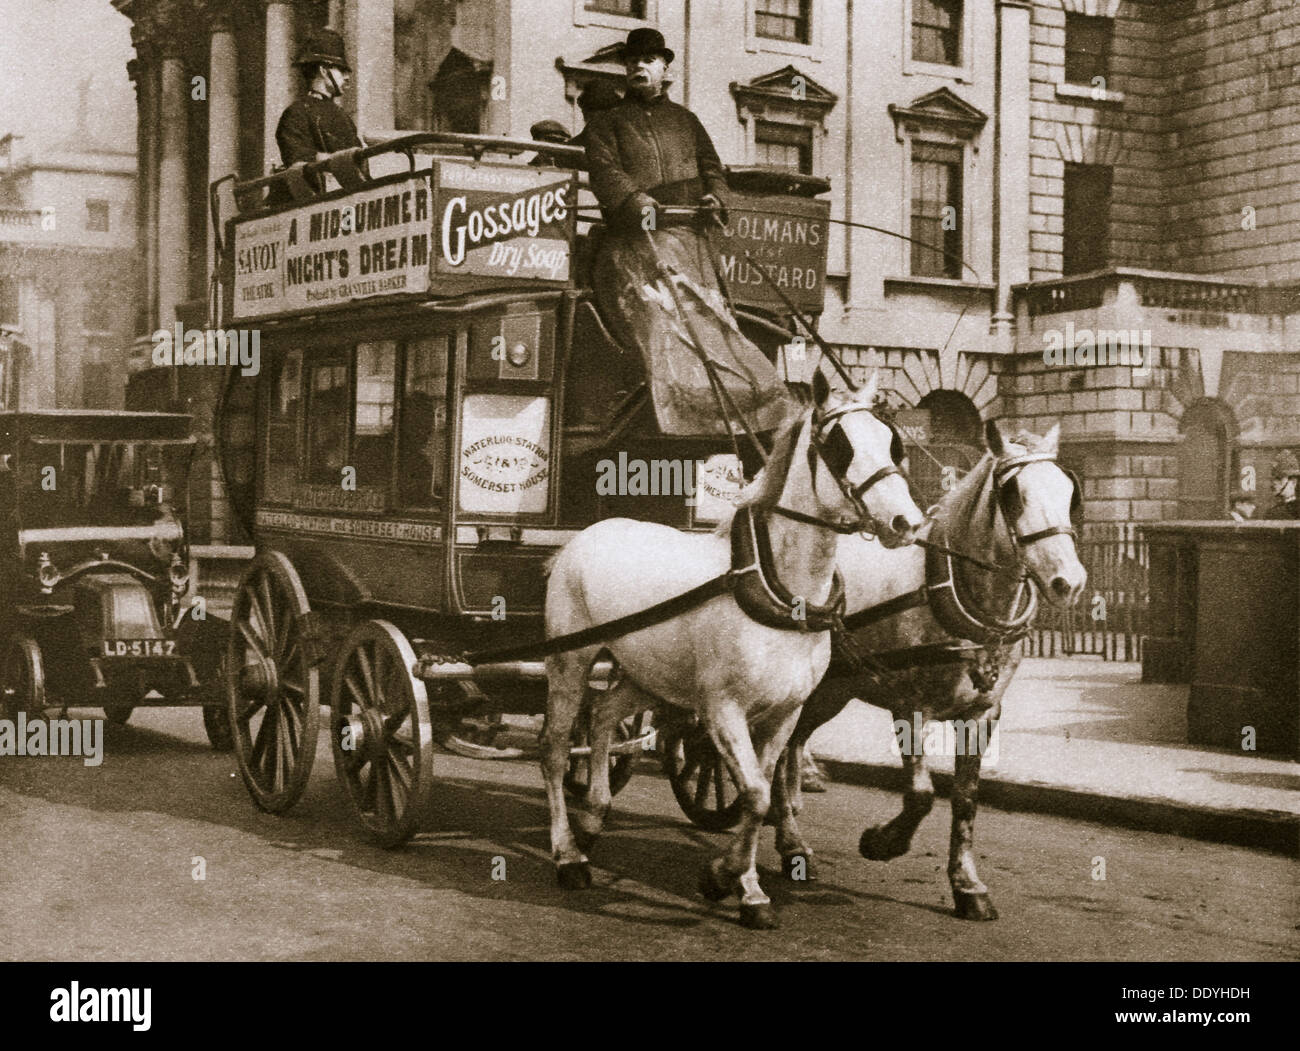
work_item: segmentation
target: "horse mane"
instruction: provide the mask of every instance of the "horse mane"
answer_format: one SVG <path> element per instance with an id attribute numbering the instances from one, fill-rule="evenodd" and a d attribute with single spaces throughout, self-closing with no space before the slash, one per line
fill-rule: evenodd
<path id="1" fill-rule="evenodd" d="M 783 425 L 777 433 L 765 467 L 752 482 L 739 493 L 731 512 L 723 517 L 714 530 L 718 535 L 726 535 L 729 531 L 736 512 L 745 507 L 768 509 L 777 504 L 784 489 L 792 462 L 795 448 L 805 417 L 797 417 Z"/>

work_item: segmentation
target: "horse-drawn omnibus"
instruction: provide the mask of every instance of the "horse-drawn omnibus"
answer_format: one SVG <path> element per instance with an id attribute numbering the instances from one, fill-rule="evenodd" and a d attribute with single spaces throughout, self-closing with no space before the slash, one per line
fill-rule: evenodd
<path id="1" fill-rule="evenodd" d="M 321 706 L 327 704 L 335 766 L 361 823 L 378 842 L 396 846 L 415 831 L 433 790 L 433 721 L 480 709 L 534 713 L 544 709 L 545 668 L 541 660 L 463 660 L 462 655 L 541 638 L 546 561 L 585 525 L 618 515 L 709 531 L 729 510 L 742 476 L 726 432 L 674 436 L 660 429 L 640 354 L 612 339 L 590 291 L 591 253 L 579 231 L 579 149 L 511 139 L 431 133 L 335 155 L 312 166 L 336 178 L 339 189 L 316 197 L 300 168 L 234 185 L 237 214 L 221 217 L 220 327 L 256 330 L 260 343 L 260 372 L 230 368 L 216 434 L 231 503 L 258 550 L 234 598 L 225 678 L 236 753 L 245 784 L 258 807 L 280 813 L 297 801 L 313 768 Z M 823 181 L 784 172 L 735 171 L 729 224 L 718 263 L 745 331 L 770 355 L 791 336 L 781 323 L 782 305 L 751 266 L 790 267 L 789 293 L 801 306 L 819 311 L 824 290 L 828 211 Z M 616 784 L 654 736 L 640 724 L 628 728 L 611 761 Z M 769 239 L 756 217 L 775 210 L 794 217 L 802 231 Z M 680 771 L 691 736 L 685 726 L 665 729 Z M 585 751 L 578 733 L 569 787 L 581 792 Z M 519 164 L 516 155 L 540 150 L 551 166 Z M 611 470 L 629 484 L 597 485 Z M 406 170 L 369 174 L 404 158 Z M 592 668 L 593 690 L 609 670 Z"/>

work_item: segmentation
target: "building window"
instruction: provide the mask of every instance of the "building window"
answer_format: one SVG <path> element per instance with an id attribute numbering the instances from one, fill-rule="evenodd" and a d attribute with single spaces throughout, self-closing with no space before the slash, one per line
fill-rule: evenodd
<path id="1" fill-rule="evenodd" d="M 102 200 L 86 200 L 87 211 L 86 230 L 96 232 L 108 232 L 110 228 L 109 202 Z"/>
<path id="2" fill-rule="evenodd" d="M 286 354 L 272 390 L 268 416 L 266 469 L 263 486 L 266 499 L 276 502 L 290 503 L 297 476 L 297 466 L 300 414 L 302 399 L 302 351 L 293 349 Z"/>
<path id="3" fill-rule="evenodd" d="M 959 146 L 916 141 L 912 146 L 911 163 L 911 271 L 913 275 L 961 279 L 962 238 L 961 234 L 963 149 Z"/>
<path id="4" fill-rule="evenodd" d="M 611 14 L 637 19 L 645 19 L 645 0 L 586 0 L 585 7 L 588 11 Z"/>
<path id="5" fill-rule="evenodd" d="M 443 471 L 447 461 L 448 439 L 447 416 L 447 372 L 450 345 L 448 338 L 433 338 L 407 344 L 398 445 L 398 495 L 401 506 L 428 507 L 439 505 L 444 497 Z"/>
<path id="6" fill-rule="evenodd" d="M 811 22 L 811 0 L 756 0 L 755 32 L 757 36 L 806 44 L 811 42 L 810 26 Z"/>
<path id="7" fill-rule="evenodd" d="M 810 126 L 759 120 L 755 124 L 756 161 L 759 165 L 786 168 L 805 174 L 813 174 L 813 143 L 812 130 Z"/>
<path id="8" fill-rule="evenodd" d="M 1109 263 L 1109 232 L 1113 173 L 1109 166 L 1067 164 L 1065 166 L 1063 232 L 1063 273 L 1069 275 L 1104 269 Z"/>
<path id="9" fill-rule="evenodd" d="M 960 52 L 962 11 L 962 0 L 912 0 L 912 58 L 917 61 L 958 67 L 961 63 Z"/>
<path id="10" fill-rule="evenodd" d="M 1065 34 L 1065 79 L 1066 83 L 1092 85 L 1097 77 L 1104 82 L 1109 75 L 1109 62 L 1113 32 L 1113 20 L 1109 18 L 1076 14 L 1067 12 Z"/>
<path id="11" fill-rule="evenodd" d="M 391 478 L 393 459 L 393 433 L 396 374 L 396 343 L 391 341 L 358 344 L 356 351 L 355 425 L 351 463 L 356 469 L 356 483 L 358 487 L 388 489 Z"/>

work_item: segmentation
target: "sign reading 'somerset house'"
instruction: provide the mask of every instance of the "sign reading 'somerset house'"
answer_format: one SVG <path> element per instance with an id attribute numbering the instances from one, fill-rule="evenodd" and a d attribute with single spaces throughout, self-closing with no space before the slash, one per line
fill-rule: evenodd
<path id="1" fill-rule="evenodd" d="M 337 305 L 386 294 L 419 293 L 428 291 L 433 201 L 427 173 L 396 181 L 389 181 L 348 195 L 236 224 L 234 239 L 234 289 L 233 316 L 238 319 L 269 316 Z"/>

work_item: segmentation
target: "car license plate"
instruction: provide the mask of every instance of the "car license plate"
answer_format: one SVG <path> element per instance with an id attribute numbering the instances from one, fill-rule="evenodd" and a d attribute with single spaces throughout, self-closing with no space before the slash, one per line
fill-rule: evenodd
<path id="1" fill-rule="evenodd" d="M 130 640 L 102 640 L 103 656 L 114 657 L 133 657 L 174 656 L 176 647 L 175 640 L 134 639 Z"/>

